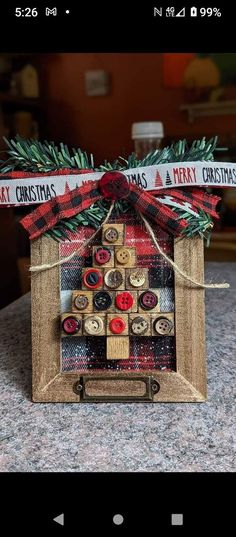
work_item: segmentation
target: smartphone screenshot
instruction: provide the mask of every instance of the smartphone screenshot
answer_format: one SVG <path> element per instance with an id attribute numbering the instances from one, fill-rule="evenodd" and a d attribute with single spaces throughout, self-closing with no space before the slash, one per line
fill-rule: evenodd
<path id="1" fill-rule="evenodd" d="M 133 535 L 189 535 L 218 531 L 227 534 L 234 525 L 233 494 L 235 483 L 236 244 L 236 84 L 235 7 L 221 1 L 194 2 L 161 2 L 18 2 L 4 3 L 1 10 L 0 61 L 0 378 L 1 387 L 0 472 L 3 534 L 19 531 L 32 536 L 42 530 L 52 535 Z"/>

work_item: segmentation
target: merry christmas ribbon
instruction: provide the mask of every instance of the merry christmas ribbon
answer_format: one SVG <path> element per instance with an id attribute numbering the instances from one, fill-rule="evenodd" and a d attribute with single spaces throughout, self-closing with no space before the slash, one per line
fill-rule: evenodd
<path id="1" fill-rule="evenodd" d="M 57 196 L 49 201 L 39 206 L 31 213 L 22 219 L 21 223 L 28 232 L 31 239 L 35 239 L 50 229 L 54 227 L 56 223 L 63 219 L 71 217 L 83 211 L 98 201 L 105 198 L 113 201 L 123 199 L 144 216 L 159 224 L 164 230 L 176 236 L 181 235 L 184 230 L 188 225 L 184 218 L 180 218 L 178 214 L 168 206 L 167 193 L 165 189 L 159 189 L 158 195 L 158 199 L 152 194 L 144 190 L 132 182 L 128 182 L 127 178 L 125 173 L 117 171 L 110 171 L 102 174 L 99 180 L 91 181 L 84 185 L 74 189 L 61 196 Z M 172 187 L 170 195 L 172 199 L 178 201 L 178 205 L 184 208 L 187 205 L 197 209 L 201 209 L 212 216 L 217 218 L 216 206 L 220 198 L 207 193 L 207 192 L 192 188 L 188 192 L 177 190 Z"/>
<path id="2" fill-rule="evenodd" d="M 126 177 L 129 183 L 137 186 L 146 191 L 152 192 L 154 195 L 158 195 L 160 190 L 164 189 L 169 190 L 169 189 L 201 187 L 220 188 L 236 187 L 236 163 L 230 163 L 211 161 L 188 161 L 186 162 L 177 162 L 127 169 L 122 172 Z M 61 169 L 54 172 L 44 173 L 14 172 L 6 174 L 0 174 L 0 207 L 21 206 L 33 205 L 47 202 L 54 197 L 62 195 L 68 191 L 84 185 L 91 181 L 98 180 L 101 178 L 104 172 L 98 172 L 86 170 L 67 169 Z"/>

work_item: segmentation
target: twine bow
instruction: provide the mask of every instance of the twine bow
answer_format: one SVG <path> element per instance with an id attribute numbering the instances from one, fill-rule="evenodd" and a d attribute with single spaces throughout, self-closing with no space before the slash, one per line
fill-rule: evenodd
<path id="1" fill-rule="evenodd" d="M 152 193 L 145 191 L 133 183 L 128 183 L 126 176 L 122 173 L 117 171 L 110 171 L 105 173 L 99 181 L 91 181 L 87 184 L 54 198 L 38 207 L 32 212 L 21 220 L 21 223 L 28 232 L 31 239 L 35 239 L 50 229 L 54 227 L 56 223 L 63 219 L 72 217 L 88 208 L 96 202 L 105 198 L 114 201 L 124 199 L 138 212 L 142 214 L 144 217 L 153 221 L 162 227 L 162 229 L 175 236 L 181 235 L 188 224 L 184 218 L 180 218 L 176 212 L 160 201 L 167 194 L 181 203 L 184 202 L 190 203 L 193 208 L 201 209 L 217 219 L 216 206 L 220 198 L 198 189 L 188 189 L 188 192 L 175 189 L 164 189 L 158 192 L 158 199 Z"/>

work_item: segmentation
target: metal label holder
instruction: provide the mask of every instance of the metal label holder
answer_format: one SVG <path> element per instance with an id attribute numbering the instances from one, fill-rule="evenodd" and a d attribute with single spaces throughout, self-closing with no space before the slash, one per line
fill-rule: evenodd
<path id="1" fill-rule="evenodd" d="M 120 402 L 153 402 L 154 395 L 156 395 L 160 389 L 159 383 L 151 376 L 112 376 L 86 376 L 82 375 L 79 379 L 73 386 L 73 389 L 76 394 L 80 396 L 80 402 L 83 403 Z M 139 396 L 137 394 L 133 395 L 120 395 L 118 389 L 115 394 L 114 387 L 112 395 L 91 395 L 86 392 L 86 383 L 101 383 L 101 388 L 103 382 L 109 383 L 109 381 L 118 381 L 118 380 L 130 383 L 130 388 L 132 391 L 132 382 L 142 382 L 145 386 L 145 393 Z"/>

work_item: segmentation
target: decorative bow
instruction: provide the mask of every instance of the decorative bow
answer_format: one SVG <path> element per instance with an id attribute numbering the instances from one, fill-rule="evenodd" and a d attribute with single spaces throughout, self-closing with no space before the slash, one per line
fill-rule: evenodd
<path id="1" fill-rule="evenodd" d="M 158 199 L 151 193 L 143 190 L 135 184 L 128 182 L 126 177 L 122 172 L 114 171 L 105 172 L 99 181 L 91 181 L 87 184 L 68 192 L 68 193 L 58 196 L 39 206 L 32 212 L 21 220 L 21 223 L 28 232 L 31 239 L 35 239 L 50 229 L 54 227 L 56 223 L 63 219 L 71 217 L 85 210 L 98 201 L 104 199 L 116 200 L 124 199 L 132 206 L 146 217 L 157 223 L 166 231 L 175 236 L 181 235 L 188 224 L 184 218 L 180 218 L 178 214 L 168 206 L 160 201 L 166 195 L 170 196 L 181 204 L 188 203 L 194 208 L 203 210 L 212 216 L 218 218 L 216 211 L 216 206 L 220 198 L 197 188 L 193 188 L 186 190 L 169 189 L 158 190 Z"/>

